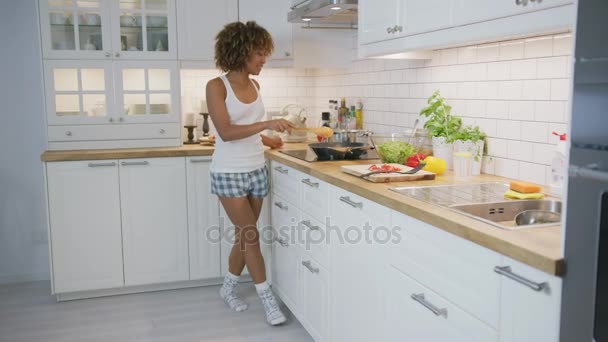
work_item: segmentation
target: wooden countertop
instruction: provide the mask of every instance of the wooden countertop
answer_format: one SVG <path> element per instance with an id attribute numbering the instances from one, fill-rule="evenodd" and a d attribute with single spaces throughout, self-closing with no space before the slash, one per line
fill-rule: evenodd
<path id="1" fill-rule="evenodd" d="M 563 270 L 563 259 L 561 255 L 560 226 L 526 229 L 511 231 L 503 230 L 449 210 L 410 198 L 389 190 L 388 187 L 401 186 L 419 186 L 493 182 L 508 183 L 509 179 L 485 174 L 465 180 L 455 178 L 449 171 L 432 181 L 422 181 L 391 183 L 372 183 L 341 172 L 339 166 L 351 164 L 368 164 L 374 161 L 342 161 L 311 163 L 294 158 L 274 150 L 266 150 L 266 157 L 279 162 L 351 192 L 473 242 L 553 275 L 560 275 Z M 142 158 L 188 156 L 209 156 L 213 154 L 214 146 L 192 145 L 186 145 L 178 147 L 126 149 L 58 151 L 46 151 L 41 156 L 41 161 L 61 161 Z M 284 149 L 304 149 L 307 145 L 293 143 L 284 145 Z"/>
<path id="2" fill-rule="evenodd" d="M 511 180 L 501 177 L 484 174 L 465 180 L 455 178 L 452 173 L 448 171 L 434 180 L 385 183 L 373 183 L 341 172 L 340 165 L 369 164 L 374 161 L 342 161 L 309 163 L 284 154 L 276 150 L 266 150 L 266 158 L 279 162 L 341 188 L 439 228 L 553 275 L 560 275 L 563 269 L 563 259 L 561 255 L 560 225 L 548 227 L 524 229 L 513 231 L 504 230 L 449 210 L 408 197 L 389 190 L 389 187 L 402 186 L 419 186 L 495 182 L 507 183 Z M 283 149 L 305 149 L 305 144 L 287 144 Z"/>
<path id="3" fill-rule="evenodd" d="M 142 158 L 165 157 L 192 156 L 208 156 L 213 155 L 214 147 L 205 145 L 195 144 L 176 147 L 148 148 L 120 149 L 88 150 L 50 151 L 44 152 L 41 156 L 41 160 L 45 162 L 56 161 L 100 160 L 105 159 L 119 159 Z"/>

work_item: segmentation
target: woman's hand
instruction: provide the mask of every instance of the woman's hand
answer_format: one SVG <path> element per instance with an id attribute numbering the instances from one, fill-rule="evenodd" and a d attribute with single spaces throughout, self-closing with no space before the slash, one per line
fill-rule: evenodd
<path id="1" fill-rule="evenodd" d="M 265 135 L 261 135 L 262 141 L 263 144 L 273 149 L 279 148 L 283 146 L 283 143 L 280 137 L 270 137 Z"/>
<path id="2" fill-rule="evenodd" d="M 294 127 L 292 123 L 284 119 L 274 119 L 272 120 L 266 121 L 267 125 L 267 128 L 278 132 L 290 131 Z"/>

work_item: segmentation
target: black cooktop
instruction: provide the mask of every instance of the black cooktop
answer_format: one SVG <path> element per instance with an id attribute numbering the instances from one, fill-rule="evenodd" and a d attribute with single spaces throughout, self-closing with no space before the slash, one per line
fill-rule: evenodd
<path id="1" fill-rule="evenodd" d="M 379 158 L 375 150 L 373 149 L 368 150 L 360 155 L 354 156 L 346 154 L 344 158 L 337 158 L 336 156 L 332 155 L 327 158 L 319 158 L 315 152 L 310 148 L 306 149 L 296 150 L 278 150 L 282 153 L 308 162 L 335 161 L 336 160 L 360 160 L 379 159 Z"/>

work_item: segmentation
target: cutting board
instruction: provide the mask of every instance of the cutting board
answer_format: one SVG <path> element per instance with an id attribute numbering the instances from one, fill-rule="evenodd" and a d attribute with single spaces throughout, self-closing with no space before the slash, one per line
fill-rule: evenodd
<path id="1" fill-rule="evenodd" d="M 436 174 L 425 170 L 421 170 L 414 174 L 383 173 L 374 174 L 363 178 L 369 181 L 379 183 L 412 181 L 427 180 L 431 180 L 435 179 Z M 366 164 L 364 165 L 345 165 L 341 167 L 342 172 L 356 176 L 360 176 L 370 172 L 369 167 L 374 164 Z M 407 166 L 399 164 L 388 164 L 397 167 L 404 171 L 410 170 L 411 168 Z M 379 166 L 383 164 L 376 164 Z"/>

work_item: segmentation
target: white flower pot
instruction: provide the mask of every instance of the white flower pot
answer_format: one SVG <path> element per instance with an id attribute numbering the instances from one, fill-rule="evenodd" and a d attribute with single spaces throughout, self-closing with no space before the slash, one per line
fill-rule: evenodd
<path id="1" fill-rule="evenodd" d="M 453 144 L 453 152 L 470 152 L 473 157 L 472 171 L 472 175 L 479 175 L 481 170 L 483 155 L 484 141 L 482 140 L 475 142 L 469 140 L 465 141 L 460 140 L 456 140 Z"/>
<path id="2" fill-rule="evenodd" d="M 432 137 L 433 156 L 440 158 L 446 162 L 446 169 L 451 170 L 453 169 L 453 144 L 447 142 L 445 137 Z"/>

